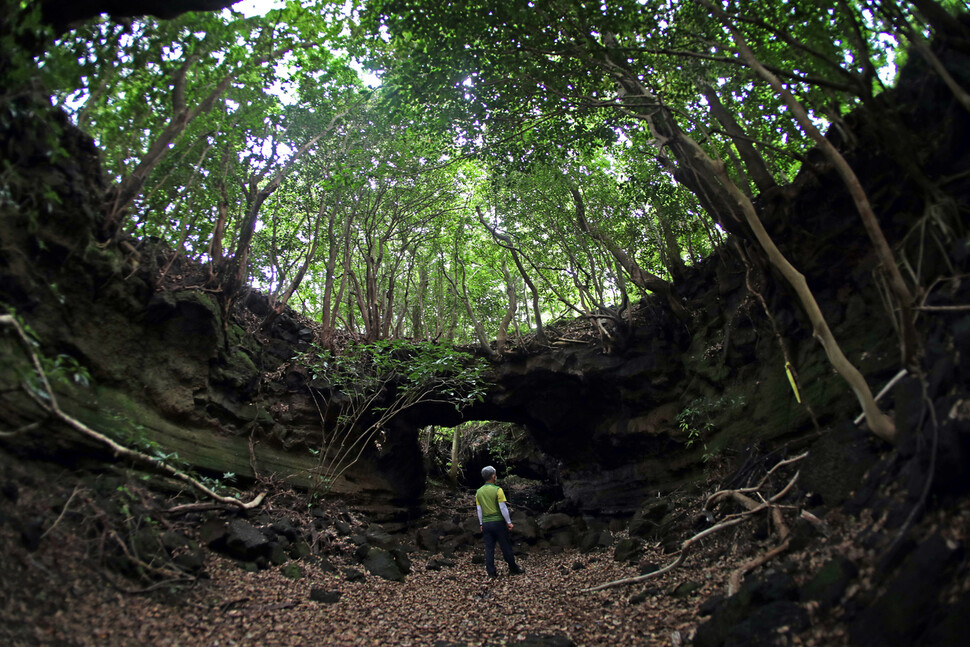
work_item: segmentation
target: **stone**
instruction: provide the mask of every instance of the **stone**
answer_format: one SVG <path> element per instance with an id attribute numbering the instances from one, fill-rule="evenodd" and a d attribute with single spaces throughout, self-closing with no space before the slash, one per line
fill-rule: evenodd
<path id="1" fill-rule="evenodd" d="M 512 533 L 513 538 L 519 538 L 533 545 L 540 538 L 540 530 L 537 521 L 529 515 L 523 512 L 517 511 L 513 511 L 510 516 L 514 526 Z"/>
<path id="2" fill-rule="evenodd" d="M 442 535 L 450 535 L 459 534 L 465 531 L 458 524 L 451 520 L 446 520 L 437 524 L 437 530 Z M 477 530 L 477 520 L 474 522 Z"/>
<path id="3" fill-rule="evenodd" d="M 183 571 L 194 573 L 201 571 L 205 562 L 205 553 L 197 542 L 180 533 L 168 531 L 161 535 L 161 542 L 171 556 L 174 563 Z"/>
<path id="4" fill-rule="evenodd" d="M 373 526 L 366 529 L 364 536 L 368 544 L 386 549 L 391 549 L 398 546 L 399 542 L 381 528 Z"/>
<path id="5" fill-rule="evenodd" d="M 724 647 L 786 647 L 792 644 L 792 635 L 809 627 L 808 613 L 798 604 L 787 600 L 780 600 L 768 604 L 758 609 L 750 616 L 730 629 L 724 643 Z"/>
<path id="6" fill-rule="evenodd" d="M 652 537 L 658 532 L 660 527 L 658 523 L 649 519 L 637 519 L 635 518 L 630 521 L 628 528 L 630 536 L 646 539 Z"/>
<path id="7" fill-rule="evenodd" d="M 661 567 L 656 563 L 649 560 L 644 560 L 638 563 L 638 570 L 640 575 L 646 575 L 657 571 Z"/>
<path id="8" fill-rule="evenodd" d="M 270 563 L 279 567 L 289 561 L 289 557 L 283 546 L 277 542 L 270 542 L 268 549 L 269 552 L 268 557 Z"/>
<path id="9" fill-rule="evenodd" d="M 339 520 L 334 521 L 333 525 L 338 534 L 344 536 L 349 536 L 352 532 L 352 528 L 350 524 L 345 521 L 337 519 Z"/>
<path id="10" fill-rule="evenodd" d="M 303 572 L 299 565 L 295 563 L 289 563 L 282 567 L 280 571 L 283 576 L 293 580 L 297 580 L 303 578 Z"/>
<path id="11" fill-rule="evenodd" d="M 333 604 L 338 602 L 342 594 L 342 592 L 335 590 L 329 590 L 317 587 L 313 587 L 309 595 L 309 599 L 312 601 L 327 604 Z"/>
<path id="12" fill-rule="evenodd" d="M 299 532 L 290 520 L 284 518 L 276 521 L 270 526 L 277 534 L 287 538 L 291 542 L 295 542 L 298 538 Z"/>
<path id="13" fill-rule="evenodd" d="M 966 592 L 953 604 L 943 609 L 931 623 L 918 643 L 924 647 L 949 647 L 965 643 L 967 639 L 968 618 L 970 618 L 970 592 Z"/>
<path id="14" fill-rule="evenodd" d="M 852 561 L 843 556 L 837 556 L 824 564 L 812 579 L 802 586 L 800 594 L 803 601 L 815 600 L 823 610 L 831 608 L 838 604 L 849 583 L 858 576 L 858 569 Z"/>
<path id="15" fill-rule="evenodd" d="M 296 541 L 289 547 L 288 552 L 291 558 L 298 560 L 308 558 L 311 554 L 311 550 L 309 545 L 303 540 Z"/>
<path id="16" fill-rule="evenodd" d="M 573 526 L 573 518 L 566 514 L 562 513 L 548 513 L 540 516 L 537 520 L 538 528 L 544 533 L 548 534 L 552 531 Z"/>
<path id="17" fill-rule="evenodd" d="M 798 591 L 796 583 L 790 575 L 774 570 L 769 570 L 758 576 L 750 577 L 744 581 L 738 595 L 749 600 L 751 604 L 762 605 L 777 601 L 790 601 L 798 598 Z"/>
<path id="18" fill-rule="evenodd" d="M 934 535 L 917 546 L 903 562 L 882 593 L 869 608 L 863 610 L 849 628 L 852 640 L 860 647 L 901 647 L 913 644 L 936 604 L 938 593 L 955 573 L 951 567 L 963 553 L 962 547 L 951 544 L 938 535 Z"/>
<path id="19" fill-rule="evenodd" d="M 454 560 L 444 559 L 435 558 L 428 561 L 426 565 L 427 570 L 435 571 L 439 571 L 445 568 L 452 568 L 455 564 Z"/>
<path id="20" fill-rule="evenodd" d="M 203 523 L 199 531 L 199 538 L 202 543 L 214 549 L 223 544 L 227 533 L 227 525 L 224 521 L 217 518 L 210 518 Z"/>
<path id="21" fill-rule="evenodd" d="M 690 581 L 685 581 L 675 587 L 670 591 L 669 596 L 676 598 L 686 598 L 690 596 L 703 587 L 701 583 Z"/>
<path id="22" fill-rule="evenodd" d="M 440 536 L 439 532 L 433 528 L 428 527 L 418 530 L 415 539 L 417 544 L 421 549 L 426 550 L 432 553 L 437 552 Z"/>
<path id="23" fill-rule="evenodd" d="M 409 557 L 407 548 L 403 546 L 400 546 L 393 548 L 389 551 L 397 565 L 405 575 L 410 574 L 412 566 L 411 561 Z"/>
<path id="24" fill-rule="evenodd" d="M 636 562 L 642 552 L 643 546 L 640 541 L 633 538 L 624 538 L 617 542 L 614 551 L 614 560 L 616 561 L 633 563 Z"/>
<path id="25" fill-rule="evenodd" d="M 19 499 L 19 489 L 16 483 L 10 482 L 5 482 L 0 488 L 0 493 L 8 500 L 15 504 L 16 504 Z"/>
<path id="26" fill-rule="evenodd" d="M 554 530 L 549 533 L 548 540 L 553 547 L 557 547 L 565 549 L 575 548 L 577 544 L 577 534 L 575 529 L 571 525 Z"/>
<path id="27" fill-rule="evenodd" d="M 352 568 L 345 568 L 342 572 L 346 581 L 349 582 L 358 582 L 367 579 L 363 572 Z"/>
<path id="28" fill-rule="evenodd" d="M 567 636 L 563 634 L 525 634 L 527 635 L 523 638 L 507 644 L 519 647 L 574 647 L 575 643 Z"/>
<path id="29" fill-rule="evenodd" d="M 405 573 L 389 551 L 375 547 L 369 547 L 365 554 L 361 559 L 361 564 L 366 568 L 368 572 L 383 579 L 391 581 L 403 582 L 405 578 Z"/>
<path id="30" fill-rule="evenodd" d="M 719 595 L 714 595 L 702 602 L 698 607 L 698 615 L 702 617 L 706 617 L 713 614 L 725 600 L 725 596 L 718 594 Z"/>
<path id="31" fill-rule="evenodd" d="M 588 553 L 596 549 L 610 547 L 613 543 L 613 535 L 607 530 L 589 530 L 581 536 L 578 543 L 578 547 L 581 553 Z"/>
<path id="32" fill-rule="evenodd" d="M 263 533 L 247 521 L 240 519 L 233 519 L 228 523 L 225 539 L 226 551 L 233 557 L 243 560 L 250 560 L 262 554 L 268 547 L 269 541 Z"/>
<path id="33" fill-rule="evenodd" d="M 796 585 L 790 575 L 770 570 L 762 574 L 749 576 L 743 583 L 739 591 L 728 598 L 705 602 L 702 606 L 710 614 L 710 619 L 698 625 L 694 638 L 693 647 L 718 647 L 725 643 L 731 631 L 763 607 L 779 602 L 790 604 L 797 598 L 798 593 Z M 796 613 L 789 607 L 781 607 L 771 612 L 771 617 L 782 615 L 781 611 Z M 761 644 L 776 645 L 770 642 Z"/>

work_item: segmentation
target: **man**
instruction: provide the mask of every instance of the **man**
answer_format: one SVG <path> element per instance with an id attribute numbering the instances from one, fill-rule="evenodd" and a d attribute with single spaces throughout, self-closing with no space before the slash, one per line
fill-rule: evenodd
<path id="1" fill-rule="evenodd" d="M 503 556 L 509 567 L 509 571 L 512 575 L 524 573 L 523 569 L 516 564 L 509 534 L 514 527 L 510 519 L 505 495 L 502 489 L 496 485 L 496 471 L 494 467 L 488 466 L 482 469 L 482 476 L 486 483 L 476 493 L 477 513 L 483 535 L 485 550 L 485 565 L 488 576 L 492 578 L 497 576 L 494 560 L 494 553 L 496 542 L 500 546 Z"/>

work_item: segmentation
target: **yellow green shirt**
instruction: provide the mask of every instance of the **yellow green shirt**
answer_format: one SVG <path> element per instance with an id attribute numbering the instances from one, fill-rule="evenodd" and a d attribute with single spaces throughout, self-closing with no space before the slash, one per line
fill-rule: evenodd
<path id="1" fill-rule="evenodd" d="M 476 503 L 482 508 L 482 522 L 503 521 L 503 517 L 500 510 L 499 503 L 506 502 L 507 500 L 503 490 L 493 483 L 486 483 L 476 491 Z"/>

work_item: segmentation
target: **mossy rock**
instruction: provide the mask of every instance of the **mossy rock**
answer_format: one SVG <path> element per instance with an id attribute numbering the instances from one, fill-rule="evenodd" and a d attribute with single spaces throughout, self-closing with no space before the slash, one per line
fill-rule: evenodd
<path id="1" fill-rule="evenodd" d="M 303 570 L 297 563 L 290 563 L 283 566 L 280 570 L 281 574 L 291 580 L 300 580 L 303 576 Z"/>

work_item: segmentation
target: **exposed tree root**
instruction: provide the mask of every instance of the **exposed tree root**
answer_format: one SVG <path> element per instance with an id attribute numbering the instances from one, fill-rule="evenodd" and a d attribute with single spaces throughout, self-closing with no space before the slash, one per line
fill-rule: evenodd
<path id="1" fill-rule="evenodd" d="M 636 583 L 658 577 L 676 568 L 684 562 L 689 552 L 699 541 L 724 529 L 738 524 L 755 514 L 764 510 L 768 510 L 781 542 L 777 547 L 747 562 L 732 573 L 728 586 L 728 595 L 735 593 L 740 580 L 747 572 L 769 561 L 786 550 L 790 544 L 790 532 L 781 512 L 790 506 L 781 506 L 776 503 L 789 493 L 799 478 L 800 472 L 796 472 L 783 489 L 766 500 L 759 492 L 773 472 L 784 466 L 792 464 L 805 458 L 809 452 L 805 452 L 797 456 L 780 461 L 770 469 L 756 486 L 731 490 L 722 490 L 711 495 L 705 503 L 704 510 L 711 509 L 721 502 L 730 499 L 736 501 L 745 509 L 741 512 L 729 515 L 720 522 L 696 534 L 683 542 L 674 561 L 658 570 L 644 575 L 617 580 L 581 590 L 581 592 L 592 592 Z M 756 500 L 748 494 L 755 494 L 762 502 Z"/>
<path id="2" fill-rule="evenodd" d="M 736 593 L 740 588 L 740 584 L 743 577 L 752 570 L 768 562 L 784 552 L 790 547 L 790 538 L 784 541 L 773 549 L 752 559 L 736 569 L 729 578 L 727 594 L 730 596 Z"/>

